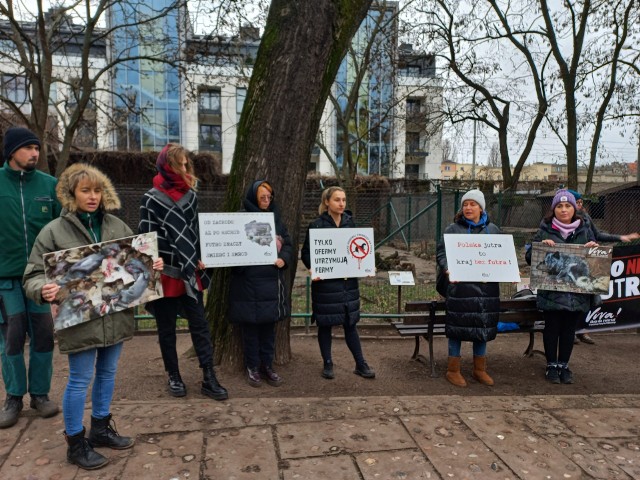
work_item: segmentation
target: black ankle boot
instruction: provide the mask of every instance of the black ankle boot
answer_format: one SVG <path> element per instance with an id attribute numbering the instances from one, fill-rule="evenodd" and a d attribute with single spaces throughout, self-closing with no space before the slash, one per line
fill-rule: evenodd
<path id="1" fill-rule="evenodd" d="M 110 460 L 94 450 L 91 445 L 85 437 L 85 428 L 81 432 L 72 436 L 68 436 L 65 431 L 64 435 L 68 445 L 67 454 L 67 460 L 68 462 L 86 470 L 92 470 L 100 468 L 107 464 Z"/>
<path id="2" fill-rule="evenodd" d="M 112 422 L 112 416 L 110 413 L 107 417 L 100 419 L 91 416 L 91 428 L 88 439 L 93 447 L 106 447 L 118 450 L 124 450 L 132 447 L 135 441 L 130 437 L 126 437 L 120 436 L 115 428 L 115 423 Z"/>
<path id="3" fill-rule="evenodd" d="M 184 397 L 186 394 L 186 387 L 181 377 L 180 373 L 177 371 L 175 372 L 169 372 L 168 385 L 168 390 L 170 394 L 175 397 Z"/>
<path id="4" fill-rule="evenodd" d="M 207 366 L 203 367 L 203 379 L 201 393 L 215 400 L 221 401 L 228 399 L 228 393 L 226 389 L 220 385 L 217 379 L 212 364 Z"/>

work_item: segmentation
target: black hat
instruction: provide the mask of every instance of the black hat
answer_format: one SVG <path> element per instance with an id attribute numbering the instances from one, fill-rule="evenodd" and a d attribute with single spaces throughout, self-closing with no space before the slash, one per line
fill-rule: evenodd
<path id="1" fill-rule="evenodd" d="M 29 129 L 22 127 L 12 127 L 7 130 L 4 135 L 3 144 L 4 159 L 8 162 L 12 154 L 20 148 L 25 146 L 32 145 L 41 146 L 40 141 L 36 135 Z"/>

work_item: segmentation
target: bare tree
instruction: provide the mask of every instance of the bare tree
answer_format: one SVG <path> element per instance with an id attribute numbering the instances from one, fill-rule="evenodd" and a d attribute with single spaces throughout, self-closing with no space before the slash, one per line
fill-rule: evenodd
<path id="1" fill-rule="evenodd" d="M 324 106 L 337 71 L 351 39 L 369 8 L 372 0 L 272 0 L 264 32 L 256 60 L 239 124 L 233 164 L 223 207 L 225 211 L 235 211 L 248 184 L 258 178 L 267 178 L 282 195 L 280 201 L 288 207 L 283 209 L 283 221 L 288 225 L 294 245 L 298 245 L 298 235 L 300 224 L 299 206 L 301 205 L 310 151 L 315 140 Z M 239 365 L 242 357 L 239 339 L 225 318 L 229 284 L 227 269 L 216 269 L 214 281 L 215 288 L 208 297 L 207 310 L 211 323 L 218 361 Z M 281 363 L 290 360 L 289 322 L 280 322 L 277 332 L 276 349 L 276 362 Z M 289 272 L 291 283 L 296 270 L 291 268 Z"/>
<path id="2" fill-rule="evenodd" d="M 500 153 L 498 144 L 494 143 L 491 146 L 488 157 L 488 166 L 491 167 L 498 167 L 501 165 L 500 160 Z"/>
<path id="3" fill-rule="evenodd" d="M 117 66 L 128 61 L 160 62 L 177 66 L 179 58 L 167 37 L 157 36 L 158 29 L 153 29 L 155 49 L 142 53 L 135 47 L 111 54 L 108 47 L 114 35 L 123 30 L 134 27 L 144 29 L 183 6 L 182 0 L 173 1 L 166 7 L 155 10 L 150 8 L 113 25 L 105 20 L 112 8 L 123 8 L 126 4 L 136 13 L 142 3 L 135 0 L 76 0 L 45 10 L 42 2 L 38 1 L 36 11 L 30 11 L 26 2 L 7 0 L 0 2 L 0 13 L 7 20 L 0 25 L 0 39 L 4 45 L 0 52 L 0 66 L 25 85 L 23 97 L 0 94 L 1 117 L 4 123 L 21 123 L 31 129 L 42 139 L 45 147 L 52 144 L 57 155 L 56 175 L 64 169 L 78 132 L 91 125 L 93 116 L 102 114 L 106 121 L 113 117 L 112 98 L 117 94 L 112 88 L 110 75 Z M 46 155 L 42 155 L 39 168 L 47 170 Z M 57 125 L 61 125 L 61 132 L 57 132 Z M 106 22 L 108 27 L 101 27 Z"/>
<path id="4" fill-rule="evenodd" d="M 590 137 L 591 141 L 591 158 L 595 161 L 602 125 L 611 102 L 616 99 L 618 105 L 635 102 L 637 91 L 627 72 L 625 88 L 621 88 L 620 77 L 622 66 L 633 64 L 629 30 L 638 31 L 636 1 L 593 0 L 572 1 L 550 4 L 545 0 L 533 3 L 520 0 L 501 2 L 487 0 L 471 5 L 450 0 L 428 0 L 423 3 L 423 11 L 429 15 L 434 40 L 442 43 L 444 48 L 439 49 L 459 81 L 450 85 L 449 114 L 451 122 L 481 121 L 495 130 L 498 136 L 505 189 L 515 184 L 534 144 L 538 129 L 543 121 L 547 122 L 564 145 L 567 158 L 568 182 L 574 189 L 577 185 L 578 138 Z M 519 158 L 511 172 L 509 152 L 520 149 Z M 520 138 L 508 135 L 524 128 L 527 132 Z M 536 94 L 534 98 L 518 85 L 525 85 Z M 627 63 L 615 60 L 623 53 Z M 512 121 L 515 109 L 517 120 Z"/>

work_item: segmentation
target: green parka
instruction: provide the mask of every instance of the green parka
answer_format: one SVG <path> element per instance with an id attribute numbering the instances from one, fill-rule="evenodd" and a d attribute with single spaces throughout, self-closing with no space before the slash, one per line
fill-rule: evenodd
<path id="1" fill-rule="evenodd" d="M 77 207 L 68 184 L 68 175 L 62 174 L 56 190 L 59 200 L 63 207 L 62 215 L 45 226 L 36 239 L 23 278 L 26 295 L 38 304 L 43 303 L 41 291 L 46 282 L 42 255 L 48 253 L 95 243 L 87 229 L 77 216 Z M 92 348 L 107 347 L 132 338 L 134 331 L 133 311 L 128 309 L 57 331 L 56 335 L 60 352 L 65 354 L 78 352 Z M 109 241 L 133 235 L 132 231 L 121 219 L 105 212 L 120 209 L 120 202 L 111 181 L 100 171 L 94 169 L 103 186 L 101 208 L 104 213 L 101 228 L 101 242 Z M 73 164 L 65 173 L 82 168 L 93 169 L 82 164 Z"/>

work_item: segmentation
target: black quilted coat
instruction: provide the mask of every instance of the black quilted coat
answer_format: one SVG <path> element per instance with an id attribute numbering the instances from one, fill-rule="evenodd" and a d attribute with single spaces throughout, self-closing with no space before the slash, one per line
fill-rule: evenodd
<path id="1" fill-rule="evenodd" d="M 350 326 L 360 321 L 360 307 L 359 284 L 357 278 L 346 278 L 342 279 L 331 279 L 312 281 L 312 322 L 316 322 L 318 326 L 330 326 L 343 325 L 347 316 Z M 301 253 L 302 261 L 306 267 L 310 268 L 309 228 L 351 228 L 356 226 L 349 212 L 345 211 L 342 215 L 340 226 L 338 227 L 329 214 L 325 212 L 309 225 Z"/>
<path id="2" fill-rule="evenodd" d="M 278 209 L 271 203 L 269 212 L 273 210 L 276 232 L 282 239 L 282 246 L 278 256 L 285 262 L 285 266 L 281 269 L 272 264 L 250 266 L 234 267 L 231 274 L 228 311 L 227 318 L 232 323 L 261 324 L 277 322 L 290 315 L 290 303 L 287 286 L 285 280 L 285 269 L 296 265 L 291 240 L 286 227 L 282 221 Z M 258 187 L 263 181 L 255 181 L 248 190 L 243 201 L 244 210 L 250 212 L 261 212 L 257 204 L 256 193 Z"/>
<path id="3" fill-rule="evenodd" d="M 500 300 L 499 284 L 495 282 L 458 282 L 449 284 L 447 288 L 446 303 L 447 314 L 445 331 L 447 337 L 464 341 L 491 341 L 497 336 L 497 325 L 499 316 Z M 444 234 L 501 234 L 500 229 L 487 218 L 485 223 L 481 225 L 470 227 L 463 217 L 451 224 L 445 230 Z M 438 243 L 436 255 L 439 268 L 443 270 L 448 270 L 444 239 Z"/>

